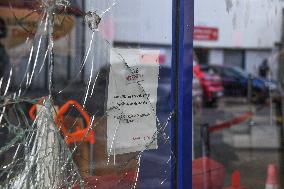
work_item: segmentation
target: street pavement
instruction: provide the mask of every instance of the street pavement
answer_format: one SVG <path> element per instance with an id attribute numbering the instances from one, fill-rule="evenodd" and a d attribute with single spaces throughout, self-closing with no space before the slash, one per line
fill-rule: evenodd
<path id="1" fill-rule="evenodd" d="M 202 124 L 208 124 L 212 126 L 217 123 L 230 120 L 241 115 L 246 112 L 251 111 L 253 112 L 253 118 L 241 123 L 210 134 L 210 157 L 225 166 L 226 174 L 225 185 L 228 186 L 230 182 L 230 175 L 235 169 L 241 172 L 241 183 L 248 188 L 264 188 L 265 184 L 266 174 L 268 164 L 273 163 L 277 165 L 280 169 L 282 175 L 282 169 L 283 155 L 280 144 L 280 137 L 281 127 L 276 124 L 276 120 L 274 104 L 269 103 L 261 104 L 249 104 L 245 99 L 239 98 L 222 98 L 218 104 L 218 107 L 203 108 L 202 113 L 194 116 L 194 150 L 195 158 L 202 157 L 202 150 L 200 135 L 200 128 Z"/>

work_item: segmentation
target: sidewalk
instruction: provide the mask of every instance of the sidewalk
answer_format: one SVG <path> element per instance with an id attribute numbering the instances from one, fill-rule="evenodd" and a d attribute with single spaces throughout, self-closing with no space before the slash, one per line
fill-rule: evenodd
<path id="1" fill-rule="evenodd" d="M 230 98 L 232 99 L 226 98 L 220 102 L 218 108 L 205 108 L 202 115 L 196 118 L 194 128 L 197 133 L 201 124 L 206 122 L 212 125 L 232 119 L 241 115 L 251 110 L 254 114 L 251 121 L 249 120 L 242 123 L 210 134 L 211 158 L 224 165 L 226 169 L 226 180 L 225 184 L 229 186 L 231 173 L 235 170 L 239 170 L 241 174 L 241 181 L 244 186 L 248 188 L 264 188 L 267 166 L 269 163 L 274 163 L 278 166 L 282 166 L 281 162 L 284 162 L 282 155 L 280 152 L 280 127 L 276 125 L 275 108 L 267 104 L 263 106 L 257 105 L 250 106 L 244 99 Z M 197 157 L 202 155 L 199 149 L 201 146 L 195 138 L 195 146 Z M 196 138 L 199 138 L 198 134 L 194 134 Z"/>
<path id="2" fill-rule="evenodd" d="M 231 112 L 232 115 L 237 115 L 241 112 L 245 112 L 251 109 L 253 111 L 253 115 L 252 119 L 243 123 L 222 131 L 223 137 L 224 142 L 230 145 L 235 148 L 241 148 L 248 149 L 252 148 L 256 149 L 260 148 L 261 149 L 280 149 L 280 127 L 276 123 L 275 109 L 274 105 L 264 104 L 266 105 L 253 105 L 250 107 L 246 103 L 242 105 L 236 106 L 228 108 L 224 107 L 226 110 L 226 112 Z"/>

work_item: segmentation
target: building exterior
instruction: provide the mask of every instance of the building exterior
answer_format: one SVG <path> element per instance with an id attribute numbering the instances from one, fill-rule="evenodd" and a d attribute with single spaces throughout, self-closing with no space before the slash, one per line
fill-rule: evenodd
<path id="1" fill-rule="evenodd" d="M 255 2 L 256 1 L 231 0 L 221 1 L 217 1 L 213 4 L 208 0 L 200 0 L 195 2 L 195 18 L 194 47 L 200 63 L 208 64 L 231 65 L 240 67 L 252 73 L 256 74 L 259 66 L 265 59 L 271 58 L 272 54 L 277 48 L 281 41 L 281 34 L 282 27 L 281 23 L 282 19 L 282 15 L 283 3 L 275 0 L 270 1 L 262 0 Z M 255 14 L 261 9 L 264 14 Z"/>

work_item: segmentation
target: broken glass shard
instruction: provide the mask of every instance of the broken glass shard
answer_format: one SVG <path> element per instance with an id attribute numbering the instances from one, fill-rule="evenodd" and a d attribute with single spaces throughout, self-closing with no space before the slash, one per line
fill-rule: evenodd
<path id="1" fill-rule="evenodd" d="M 93 32 L 98 31 L 98 28 L 101 21 L 101 17 L 95 12 L 92 12 L 90 11 L 86 13 L 85 18 L 86 22 L 88 25 L 88 26 Z"/>

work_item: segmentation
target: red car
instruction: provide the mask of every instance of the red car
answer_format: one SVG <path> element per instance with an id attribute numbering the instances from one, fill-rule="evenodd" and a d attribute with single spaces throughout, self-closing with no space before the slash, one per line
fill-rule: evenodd
<path id="1" fill-rule="evenodd" d="M 222 96 L 223 96 L 223 87 L 221 78 L 217 74 L 208 72 L 205 72 L 201 70 L 199 64 L 196 63 L 196 61 L 193 61 L 193 71 L 196 76 L 199 80 L 203 90 L 203 94 L 204 102 L 209 105 L 212 105 L 217 103 L 218 99 Z"/>

